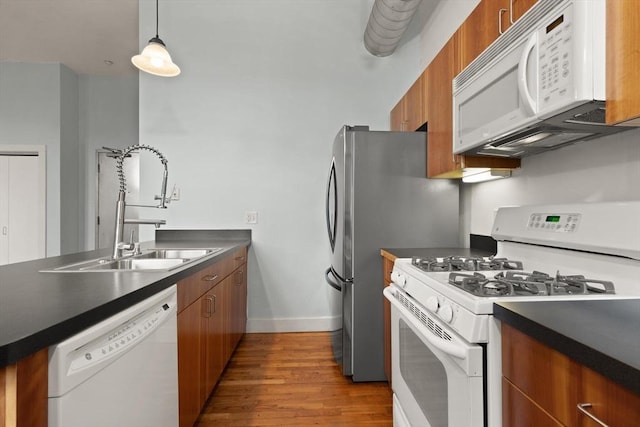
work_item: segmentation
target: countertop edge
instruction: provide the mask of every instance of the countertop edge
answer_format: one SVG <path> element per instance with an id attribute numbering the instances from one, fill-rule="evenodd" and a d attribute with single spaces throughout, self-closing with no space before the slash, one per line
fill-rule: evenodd
<path id="1" fill-rule="evenodd" d="M 119 312 L 167 288 L 181 280 L 224 258 L 234 251 L 251 245 L 251 240 L 246 238 L 224 239 L 225 247 L 223 251 L 217 253 L 213 256 L 194 263 L 185 268 L 174 271 L 169 271 L 160 278 L 152 279 L 145 285 L 131 292 L 122 295 L 100 305 L 72 317 L 38 330 L 33 333 L 16 340 L 0 345 L 0 368 L 14 364 L 25 357 L 50 346 L 102 321 Z M 161 247 L 174 242 L 172 241 L 158 242 L 157 247 Z M 50 273 L 54 274 L 77 274 L 75 273 Z"/>
<path id="2" fill-rule="evenodd" d="M 509 325 L 596 372 L 635 393 L 640 395 L 640 371 L 612 357 L 539 323 L 510 309 L 501 303 L 494 303 L 494 316 L 502 322 Z"/>

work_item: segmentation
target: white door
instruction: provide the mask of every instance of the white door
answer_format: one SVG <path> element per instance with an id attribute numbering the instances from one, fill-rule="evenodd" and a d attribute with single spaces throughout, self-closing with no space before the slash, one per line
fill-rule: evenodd
<path id="1" fill-rule="evenodd" d="M 0 153 L 0 265 L 25 261 L 45 257 L 45 213 L 43 173 L 43 160 L 38 153 L 9 155 Z"/>

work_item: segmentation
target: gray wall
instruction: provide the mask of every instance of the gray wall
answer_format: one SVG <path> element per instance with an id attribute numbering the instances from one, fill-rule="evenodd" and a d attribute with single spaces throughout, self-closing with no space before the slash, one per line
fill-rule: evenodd
<path id="1" fill-rule="evenodd" d="M 171 80 L 140 74 L 140 141 L 160 148 L 169 160 L 170 182 L 181 188 L 181 200 L 155 216 L 165 215 L 169 227 L 252 228 L 254 236 L 249 259 L 249 330 L 287 330 L 328 329 L 333 321 L 332 301 L 323 274 L 329 262 L 324 211 L 325 187 L 333 139 L 343 124 L 369 124 L 373 130 L 388 129 L 388 113 L 417 75 L 412 74 L 419 64 L 417 31 L 394 53 L 395 59 L 374 57 L 365 50 L 362 39 L 373 1 L 311 0 L 248 0 L 190 1 L 163 1 L 160 34 L 183 74 Z M 147 192 L 147 199 L 159 191 L 160 179 L 159 162 L 150 155 L 141 155 L 141 193 Z M 140 44 L 145 45 L 155 26 L 155 2 L 140 1 Z M 258 211 L 258 225 L 247 225 L 244 221 L 245 211 Z M 147 229 L 140 232 L 150 237 L 153 230 Z"/>
<path id="2" fill-rule="evenodd" d="M 86 184 L 82 195 L 83 203 L 83 219 L 86 231 L 83 246 L 87 249 L 93 249 L 95 245 L 96 205 L 96 151 L 105 147 L 124 147 L 138 143 L 138 74 L 133 74 L 128 76 L 93 76 L 85 75 L 79 76 L 79 103 L 80 107 L 79 122 L 79 134 L 81 143 L 83 170 L 82 168 L 83 180 Z M 115 200 L 112 208 L 115 210 Z"/>
<path id="3" fill-rule="evenodd" d="M 55 63 L 24 63 L 0 62 L 0 145 L 45 145 L 47 160 L 47 257 L 94 248 L 95 234 L 96 150 L 103 146 L 122 147 L 138 143 L 138 78 L 136 74 L 117 77 L 93 76 L 79 76 L 63 64 Z"/>
<path id="4" fill-rule="evenodd" d="M 47 161 L 47 245 L 46 252 L 48 256 L 60 254 L 62 250 L 73 251 L 78 249 L 78 235 L 80 231 L 73 230 L 66 218 L 78 218 L 77 202 L 72 200 L 78 193 L 63 194 L 61 190 L 63 183 L 69 181 L 78 169 L 78 157 L 73 151 L 78 145 L 77 126 L 74 134 L 73 124 L 77 119 L 77 98 L 63 96 L 62 89 L 76 91 L 73 87 L 74 79 L 69 68 L 57 63 L 22 63 L 0 62 L 0 144 L 9 145 L 45 145 Z M 68 168 L 69 173 L 63 172 L 63 168 Z M 62 155 L 68 156 L 63 162 Z"/>

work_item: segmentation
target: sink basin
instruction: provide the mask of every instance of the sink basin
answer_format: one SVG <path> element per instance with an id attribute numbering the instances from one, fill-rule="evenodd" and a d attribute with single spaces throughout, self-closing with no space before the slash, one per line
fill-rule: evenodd
<path id="1" fill-rule="evenodd" d="M 215 248 L 213 249 L 157 249 L 143 254 L 136 257 L 136 259 L 176 259 L 174 258 L 192 259 L 199 258 L 210 254 L 214 252 L 218 252 L 221 248 Z"/>
<path id="2" fill-rule="evenodd" d="M 169 258 L 165 259 L 151 258 L 152 259 L 145 258 L 141 259 L 135 258 L 130 258 L 97 265 L 86 269 L 83 271 L 92 270 L 167 270 L 185 263 L 190 260 L 179 258 Z"/>
<path id="3" fill-rule="evenodd" d="M 142 271 L 167 271 L 198 260 L 205 257 L 216 253 L 222 250 L 222 248 L 208 248 L 204 249 L 153 249 L 138 255 L 113 261 L 111 258 L 101 258 L 62 266 L 47 270 L 43 270 L 43 272 L 85 272 Z"/>

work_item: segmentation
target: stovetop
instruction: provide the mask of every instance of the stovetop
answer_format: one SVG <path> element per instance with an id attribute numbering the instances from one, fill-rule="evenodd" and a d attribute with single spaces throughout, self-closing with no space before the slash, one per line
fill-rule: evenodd
<path id="1" fill-rule="evenodd" d="M 559 270 L 553 275 L 539 271 L 523 272 L 523 262 L 502 257 L 469 257 L 447 256 L 440 258 L 428 258 L 412 257 L 411 264 L 439 281 L 443 281 L 444 276 L 430 273 L 449 272 L 446 283 L 477 297 L 533 296 L 560 295 L 615 294 L 614 282 L 587 278 L 583 275 L 562 275 Z"/>
<path id="2" fill-rule="evenodd" d="M 506 258 L 486 257 L 471 257 L 448 256 L 444 257 L 436 257 L 430 258 L 412 257 L 412 264 L 424 271 L 430 272 L 453 271 L 470 271 L 493 270 L 502 270 L 523 269 L 522 262 L 518 261 L 510 260 Z"/>

